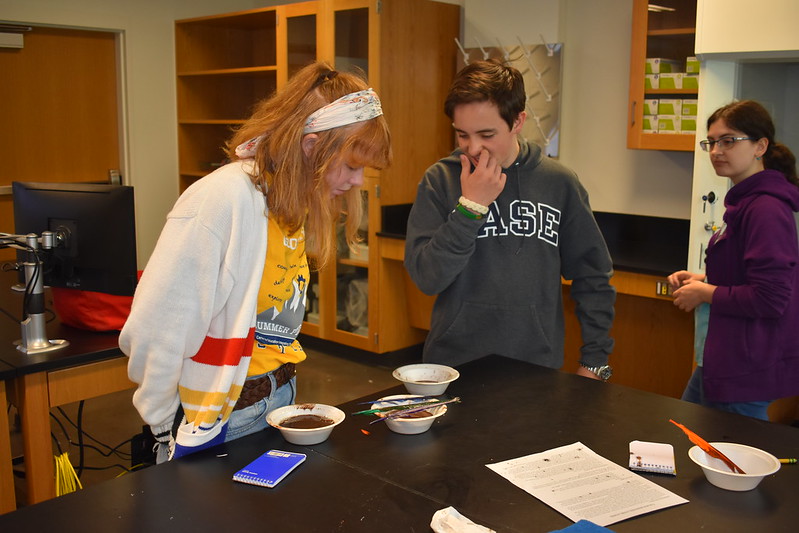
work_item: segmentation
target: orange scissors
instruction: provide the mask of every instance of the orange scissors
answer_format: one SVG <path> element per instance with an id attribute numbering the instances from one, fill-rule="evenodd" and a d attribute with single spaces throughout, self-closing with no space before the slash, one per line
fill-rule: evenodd
<path id="1" fill-rule="evenodd" d="M 702 438 L 685 426 L 670 419 L 669 421 L 679 427 L 688 437 L 690 441 L 698 446 L 709 455 L 721 460 L 735 473 L 745 474 L 746 473 L 725 455 Z"/>

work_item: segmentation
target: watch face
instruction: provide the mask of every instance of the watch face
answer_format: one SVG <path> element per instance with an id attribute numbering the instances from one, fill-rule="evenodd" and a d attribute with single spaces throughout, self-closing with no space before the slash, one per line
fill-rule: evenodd
<path id="1" fill-rule="evenodd" d="M 601 379 L 606 380 L 610 378 L 612 374 L 612 368 L 609 366 L 604 366 L 599 368 L 597 374 Z"/>

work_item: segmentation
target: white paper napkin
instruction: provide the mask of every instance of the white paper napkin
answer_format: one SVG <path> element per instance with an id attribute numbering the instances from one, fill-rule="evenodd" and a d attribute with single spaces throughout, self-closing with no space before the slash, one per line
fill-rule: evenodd
<path id="1" fill-rule="evenodd" d="M 451 506 L 440 510 L 435 513 L 431 521 L 431 527 L 435 533 L 495 533 L 494 530 L 485 527 L 475 523 L 461 514 Z"/>

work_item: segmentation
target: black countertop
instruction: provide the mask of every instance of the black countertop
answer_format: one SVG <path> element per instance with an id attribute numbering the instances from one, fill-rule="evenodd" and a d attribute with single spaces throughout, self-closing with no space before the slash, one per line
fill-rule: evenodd
<path id="1" fill-rule="evenodd" d="M 119 332 L 94 332 L 63 325 L 52 312 L 48 311 L 46 315 L 46 332 L 48 340 L 64 339 L 69 341 L 69 346 L 49 352 L 37 354 L 27 354 L 19 351 L 14 343 L 21 338 L 20 323 L 4 314 L 0 317 L 0 361 L 13 368 L 17 374 L 27 374 L 89 363 L 123 356 L 118 346 Z M 21 316 L 23 294 L 9 289 L 16 278 L 4 272 L 0 279 L 0 307 L 13 316 Z M 46 290 L 47 308 L 53 309 L 50 292 Z"/>
<path id="2" fill-rule="evenodd" d="M 686 453 L 692 443 L 667 420 L 674 418 L 712 441 L 732 441 L 760 447 L 780 457 L 795 456 L 799 443 L 798 429 L 726 413 L 668 398 L 499 357 L 490 357 L 460 367 L 461 376 L 446 392 L 462 398 L 425 433 L 413 436 L 394 434 L 383 424 L 368 424 L 373 419 L 348 414 L 363 407 L 359 402 L 403 391 L 399 386 L 340 406 L 348 415 L 326 442 L 312 446 L 291 446 L 273 428 L 167 464 L 148 468 L 72 494 L 0 516 L 0 531 L 84 531 L 88 527 L 111 531 L 226 531 L 234 520 L 237 529 L 310 532 L 427 531 L 434 511 L 452 505 L 470 519 L 501 532 L 550 531 L 567 527 L 572 522 L 484 465 L 579 442 L 611 461 L 626 467 L 630 440 L 672 443 L 679 475 L 640 474 L 690 502 L 610 525 L 616 532 L 731 531 L 795 531 L 796 519 L 793 503 L 799 483 L 799 467 L 787 465 L 750 492 L 728 492 L 710 485 Z M 233 482 L 232 474 L 271 448 L 307 453 L 308 459 L 272 490 Z"/>

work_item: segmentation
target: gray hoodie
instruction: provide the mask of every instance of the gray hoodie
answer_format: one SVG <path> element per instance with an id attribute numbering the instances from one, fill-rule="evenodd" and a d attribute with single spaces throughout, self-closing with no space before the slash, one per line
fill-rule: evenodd
<path id="1" fill-rule="evenodd" d="M 455 365 L 493 354 L 497 354 L 558 369 L 563 365 L 564 329 L 561 277 L 571 281 L 571 292 L 582 331 L 581 362 L 588 366 L 605 365 L 614 345 L 609 333 L 614 314 L 615 290 L 609 283 L 612 272 L 612 263 L 605 243 L 592 214 L 587 194 L 574 173 L 554 160 L 543 157 L 541 148 L 531 143 L 520 142 L 520 151 L 515 163 L 503 171 L 507 176 L 505 187 L 484 219 L 472 219 L 454 209 L 461 195 L 459 150 L 431 166 L 422 178 L 408 222 L 404 263 L 414 282 L 426 294 L 437 295 L 429 333 L 424 348 L 424 361 Z"/>

